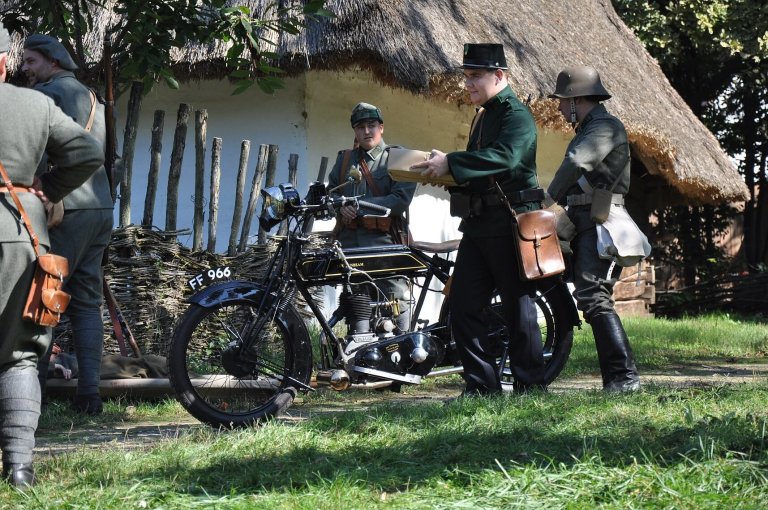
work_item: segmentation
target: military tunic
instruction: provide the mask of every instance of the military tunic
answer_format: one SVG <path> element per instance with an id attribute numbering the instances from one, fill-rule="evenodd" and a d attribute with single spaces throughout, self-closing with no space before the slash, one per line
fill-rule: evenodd
<path id="1" fill-rule="evenodd" d="M 565 157 L 548 188 L 548 193 L 558 202 L 565 205 L 567 196 L 585 193 L 576 181 L 583 175 L 593 188 L 609 189 L 616 180 L 613 193 L 626 194 L 630 184 L 630 156 L 627 135 L 623 124 L 600 104 L 594 107 L 577 127 L 576 135 L 568 145 Z M 597 236 L 596 225 L 590 218 L 590 205 L 568 206 L 568 216 L 576 224 L 577 236 L 570 244 L 573 251 L 572 267 L 575 290 L 574 294 L 579 309 L 583 311 L 587 322 L 600 313 L 614 312 L 612 294 L 615 278 L 607 273 L 612 261 L 599 258 L 597 250 Z"/>
<path id="2" fill-rule="evenodd" d="M 497 190 L 491 179 L 497 180 L 505 192 L 520 191 L 538 186 L 535 160 L 537 137 L 535 123 L 529 111 L 517 98 L 508 86 L 483 105 L 483 111 L 471 132 L 466 151 L 450 152 L 447 156 L 450 171 L 456 181 L 465 187 L 451 189 L 451 193 L 464 193 L 495 196 Z M 465 235 L 473 237 L 496 237 L 502 233 L 511 234 L 508 211 L 499 206 L 484 209 L 482 215 L 463 220 L 459 228 Z M 512 204 L 518 213 L 539 208 L 538 202 Z"/>
<path id="3" fill-rule="evenodd" d="M 19 185 L 31 186 L 35 171 L 45 152 L 59 165 L 58 169 L 42 177 L 43 190 L 51 200 L 59 200 L 82 183 L 103 164 L 104 156 L 99 143 L 56 107 L 52 101 L 38 92 L 22 89 L 6 84 L 0 84 L 0 110 L 3 119 L 0 125 L 0 158 L 13 181 Z M 0 258 L 0 273 L 3 283 L 0 287 L 0 324 L 0 367 L 21 362 L 35 362 L 51 340 L 47 329 L 21 320 L 21 312 L 32 277 L 34 254 L 29 236 L 9 195 L 3 192 L 0 196 L 0 245 L 3 252 Z M 50 245 L 46 224 L 46 214 L 41 201 L 31 194 L 22 192 L 19 197 L 29 216 L 45 252 Z"/>
<path id="4" fill-rule="evenodd" d="M 104 335 L 101 308 L 103 300 L 102 284 L 103 280 L 102 265 L 103 254 L 110 242 L 113 224 L 113 204 L 106 171 L 103 165 L 82 185 L 64 199 L 64 221 L 50 232 L 52 250 L 68 259 L 71 274 L 65 280 L 64 289 L 72 296 L 67 312 L 73 335 L 74 345 L 80 369 L 78 379 L 77 398 L 87 398 L 92 400 L 94 409 L 99 407 L 97 399 Z M 77 80 L 71 71 L 64 70 L 56 73 L 46 82 L 36 84 L 35 89 L 51 97 L 60 108 L 82 126 L 86 127 L 93 108 L 95 108 L 91 132 L 100 142 L 103 150 L 106 144 L 106 129 L 103 105 L 91 94 L 90 90 Z M 39 372 L 43 389 L 48 361 L 48 352 L 40 361 Z"/>
<path id="5" fill-rule="evenodd" d="M 67 279 L 65 288 L 72 296 L 69 312 L 87 311 L 102 304 L 102 275 L 101 264 L 103 252 L 110 240 L 113 221 L 113 205 L 106 171 L 103 165 L 81 186 L 68 195 L 64 200 L 65 214 L 62 223 L 50 232 L 52 247 L 57 253 L 67 257 L 70 264 L 70 275 Z M 71 71 L 60 71 L 52 76 L 47 82 L 36 84 L 35 89 L 51 97 L 61 109 L 83 127 L 87 125 L 92 106 L 92 97 L 88 88 L 78 81 Z M 101 143 L 103 148 L 106 144 L 106 131 L 103 105 L 95 101 L 96 110 L 91 132 Z"/>
<path id="6" fill-rule="evenodd" d="M 543 385 L 543 354 L 535 307 L 532 300 L 535 287 L 519 280 L 510 212 L 500 203 L 484 206 L 479 214 L 463 219 L 460 226 L 463 236 L 458 252 L 449 301 L 453 331 L 462 361 L 467 393 L 495 393 L 502 390 L 495 359 L 500 346 L 489 345 L 487 318 L 483 312 L 495 292 L 501 296 L 504 314 L 510 336 L 510 361 L 517 389 Z M 532 116 L 508 86 L 483 105 L 483 111 L 475 121 L 466 150 L 447 154 L 449 168 L 457 183 L 468 185 L 461 189 L 451 188 L 451 193 L 467 193 L 485 198 L 497 196 L 494 179 L 506 193 L 537 187 L 537 178 L 535 160 L 537 134 Z M 539 209 L 538 202 L 512 203 L 517 212 Z"/>
<path id="7" fill-rule="evenodd" d="M 382 140 L 378 145 L 367 151 L 361 148 L 355 149 L 349 161 L 350 166 L 360 166 L 360 161 L 365 160 L 380 195 L 374 196 L 373 190 L 369 189 L 366 179 L 362 177 L 360 183 L 350 183 L 336 191 L 335 195 L 358 196 L 363 200 L 391 209 L 391 217 L 402 216 L 407 211 L 416 189 L 416 183 L 392 181 L 387 170 L 388 152 L 386 143 Z M 393 245 L 394 241 L 389 233 L 357 226 L 359 228 L 343 228 L 336 237 L 344 248 L 350 248 Z M 379 283 L 384 292 L 402 300 L 406 298 L 407 286 L 400 280 Z M 329 177 L 329 189 L 339 185 L 345 151 L 340 151 Z M 358 216 L 369 214 L 376 215 L 381 214 L 376 211 L 367 210 L 361 207 Z M 349 169 L 345 169 L 344 175 L 349 177 Z"/>

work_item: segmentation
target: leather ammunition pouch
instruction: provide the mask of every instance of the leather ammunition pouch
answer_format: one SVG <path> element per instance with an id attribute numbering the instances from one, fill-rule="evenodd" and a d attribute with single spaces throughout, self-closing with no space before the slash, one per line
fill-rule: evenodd
<path id="1" fill-rule="evenodd" d="M 391 227 L 392 219 L 388 217 L 384 218 L 358 217 L 344 227 L 352 229 L 363 228 L 370 230 L 376 230 L 384 232 L 389 232 Z"/>

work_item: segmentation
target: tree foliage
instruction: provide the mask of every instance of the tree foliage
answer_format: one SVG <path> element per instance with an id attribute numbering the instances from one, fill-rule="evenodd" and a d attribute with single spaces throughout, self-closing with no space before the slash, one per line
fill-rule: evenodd
<path id="1" fill-rule="evenodd" d="M 27 34 L 36 32 L 54 35 L 68 48 L 81 68 L 86 69 L 90 61 L 83 40 L 99 19 L 107 18 L 115 52 L 114 59 L 120 62 L 118 79 L 124 83 L 136 80 L 144 82 L 144 90 L 149 90 L 155 82 L 162 80 L 173 88 L 179 87 L 172 66 L 172 51 L 193 44 L 223 44 L 229 47 L 223 63 L 236 83 L 236 92 L 241 92 L 255 83 L 263 90 L 269 93 L 282 86 L 281 71 L 276 64 L 275 42 L 282 33 L 298 34 L 308 20 L 334 16 L 325 7 L 325 0 L 280 0 L 267 4 L 262 12 L 252 12 L 250 8 L 221 0 L 23 0 L 6 2 L 6 7 L 0 8 L 0 17 L 10 30 Z"/>
<path id="2" fill-rule="evenodd" d="M 725 151 L 736 161 L 750 191 L 750 198 L 744 208 L 744 235 L 742 255 L 749 268 L 756 268 L 768 262 L 768 193 L 759 194 L 760 188 L 766 190 L 768 146 L 768 4 L 751 0 L 669 0 L 657 1 L 613 0 L 617 11 L 657 60 L 673 86 L 694 112 L 716 135 Z M 708 265 L 701 257 L 711 257 L 711 238 L 722 223 L 713 208 L 686 207 L 675 211 L 661 211 L 660 216 L 678 220 L 666 223 L 665 228 L 674 228 L 683 247 L 681 261 L 687 268 L 686 281 L 691 284 L 696 275 L 696 268 Z"/>

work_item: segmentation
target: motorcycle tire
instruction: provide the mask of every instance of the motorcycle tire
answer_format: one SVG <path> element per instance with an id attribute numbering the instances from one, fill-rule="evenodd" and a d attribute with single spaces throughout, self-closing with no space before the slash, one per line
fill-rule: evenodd
<path id="1" fill-rule="evenodd" d="M 170 382 L 181 405 L 195 418 L 214 427 L 231 428 L 249 426 L 282 413 L 291 406 L 298 391 L 308 389 L 312 368 L 310 339 L 304 322 L 293 307 L 265 321 L 259 316 L 257 304 L 249 300 L 241 299 L 219 303 L 206 307 L 193 303 L 182 317 L 176 327 L 169 347 L 168 364 Z M 249 349 L 242 349 L 245 339 L 254 339 Z"/>
<path id="2" fill-rule="evenodd" d="M 565 367 L 573 345 L 573 329 L 578 323 L 578 317 L 574 317 L 574 307 L 572 298 L 565 284 L 557 284 L 537 291 L 535 300 L 538 322 L 540 328 L 545 367 L 544 374 L 544 383 L 548 385 L 553 382 Z M 489 325 L 488 333 L 489 343 L 500 351 L 502 347 L 500 337 L 506 333 L 501 317 L 502 305 L 498 296 L 494 296 L 486 309 L 484 322 Z M 502 386 L 513 385 L 514 377 L 507 361 L 502 370 Z M 451 320 L 447 300 L 443 303 L 440 317 L 442 324 L 447 324 L 450 330 Z"/>

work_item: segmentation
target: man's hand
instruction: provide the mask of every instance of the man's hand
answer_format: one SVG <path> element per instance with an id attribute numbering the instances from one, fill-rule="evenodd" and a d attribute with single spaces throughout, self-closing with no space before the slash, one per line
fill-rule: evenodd
<path id="1" fill-rule="evenodd" d="M 346 226 L 351 223 L 357 218 L 357 214 L 358 210 L 356 206 L 349 205 L 347 206 L 343 206 L 340 210 L 342 221 Z"/>
<path id="2" fill-rule="evenodd" d="M 32 184 L 31 189 L 33 190 L 32 193 L 38 197 L 46 207 L 50 202 L 48 198 L 42 190 L 42 184 L 41 180 L 37 177 L 35 177 Z"/>
<path id="3" fill-rule="evenodd" d="M 409 168 L 412 170 L 422 170 L 421 175 L 425 177 L 432 178 L 441 177 L 449 173 L 449 168 L 447 158 L 445 153 L 441 151 L 433 149 L 431 152 L 430 159 L 413 165 Z"/>
<path id="4" fill-rule="evenodd" d="M 72 370 L 63 366 L 64 365 L 58 364 L 54 364 L 54 372 L 59 372 L 64 379 L 66 380 L 70 380 L 72 376 Z"/>

